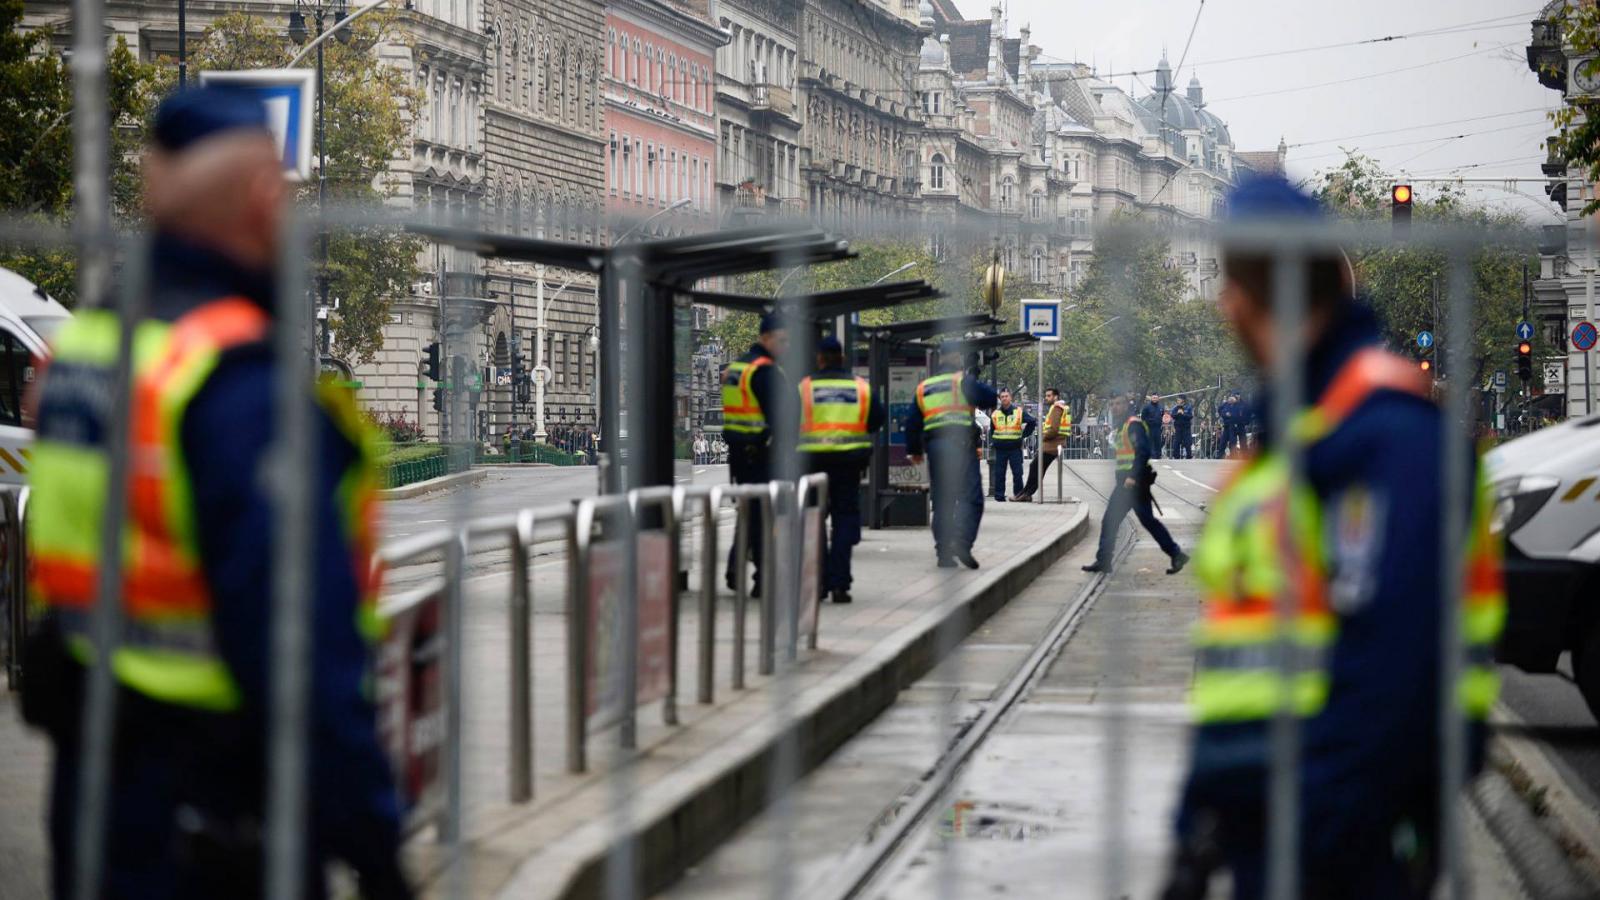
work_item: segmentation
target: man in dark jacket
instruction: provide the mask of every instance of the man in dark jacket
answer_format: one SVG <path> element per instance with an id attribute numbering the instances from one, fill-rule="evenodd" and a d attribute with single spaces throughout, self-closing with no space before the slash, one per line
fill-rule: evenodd
<path id="1" fill-rule="evenodd" d="M 932 508 L 932 526 L 938 567 L 951 568 L 959 563 L 975 570 L 980 565 L 971 553 L 983 514 L 983 492 L 977 456 L 977 430 L 973 414 L 976 409 L 992 409 L 998 400 L 994 387 L 980 380 L 977 358 L 964 358 L 959 347 L 948 345 L 942 349 L 934 373 L 918 386 L 917 407 L 905 427 L 908 453 L 913 464 L 919 466 L 927 454 Z"/>
<path id="2" fill-rule="evenodd" d="M 145 170 L 147 207 L 155 229 L 147 311 L 137 336 L 165 342 L 173 351 L 135 375 L 148 404 L 133 406 L 129 529 L 140 528 L 124 568 L 126 626 L 116 650 L 117 712 L 105 812 L 102 897 L 259 897 L 273 676 L 274 568 L 283 512 L 269 495 L 278 447 L 279 373 L 272 336 L 279 224 L 288 194 L 264 109 L 248 96 L 204 87 L 179 91 L 158 108 Z M 370 524 L 359 514 L 376 474 L 351 423 L 358 414 L 327 399 L 311 412 L 316 468 L 292 474 L 309 482 L 313 559 L 304 559 L 308 590 L 307 821 L 291 825 L 308 849 L 304 897 L 324 896 L 324 863 L 342 859 L 356 872 L 365 898 L 410 897 L 399 863 L 400 808 L 388 756 L 380 743 L 370 691 L 371 657 L 359 623 L 371 614 Z M 79 564 L 59 549 L 63 534 L 94 545 L 101 516 L 45 521 L 105 499 L 78 475 L 107 467 L 114 375 L 103 354 L 120 330 L 107 312 L 87 311 L 63 328 L 42 385 L 34 473 L 38 529 L 30 534 L 36 594 L 48 611 L 33 645 L 26 709 L 51 735 L 56 751 L 50 824 L 56 897 L 73 897 L 84 688 L 94 656 L 84 643 L 84 613 L 95 602 L 70 575 Z M 183 355 L 211 366 L 208 372 L 171 361 Z M 140 589 L 155 572 L 167 573 L 159 590 Z M 183 604 L 180 618 L 148 612 Z M 198 371 L 201 383 L 180 389 L 181 379 Z M 163 431 L 160 415 L 174 415 L 173 431 Z M 186 534 L 166 529 L 170 522 L 187 522 Z"/>
<path id="3" fill-rule="evenodd" d="M 1113 422 L 1123 420 L 1116 437 L 1115 483 L 1102 518 L 1097 556 L 1093 563 L 1082 568 L 1089 572 L 1111 572 L 1114 563 L 1116 540 L 1121 523 L 1131 510 L 1142 524 L 1172 561 L 1166 574 L 1175 574 L 1183 568 L 1189 558 L 1175 542 L 1152 508 L 1151 487 L 1155 479 L 1151 464 L 1153 443 L 1142 418 L 1131 415 L 1134 399 L 1119 397 L 1112 401 L 1111 416 Z"/>
<path id="4" fill-rule="evenodd" d="M 1303 468 L 1290 484 L 1278 434 L 1264 433 L 1260 453 L 1213 502 L 1196 564 L 1207 598 L 1193 698 L 1196 716 L 1191 763 L 1178 814 L 1179 849 L 1166 898 L 1200 897 L 1213 868 L 1230 868 L 1236 897 L 1254 900 L 1266 892 L 1272 721 L 1282 697 L 1292 697 L 1301 722 L 1293 783 L 1298 790 L 1298 880 L 1304 897 L 1431 898 L 1439 856 L 1441 632 L 1445 603 L 1461 604 L 1464 671 L 1455 696 L 1469 722 L 1468 771 L 1482 759 L 1482 719 L 1493 702 L 1496 682 L 1490 655 L 1504 607 L 1497 550 L 1484 503 L 1463 541 L 1464 555 L 1440 553 L 1446 490 L 1472 491 L 1472 481 L 1448 486 L 1441 474 L 1445 421 L 1412 363 L 1384 351 L 1375 314 L 1352 297 L 1353 277 L 1343 256 L 1325 253 L 1306 262 L 1308 354 L 1296 366 L 1304 392 L 1297 429 Z M 1274 330 L 1273 260 L 1227 247 L 1220 306 L 1258 370 L 1270 373 L 1282 348 Z M 1259 177 L 1236 187 L 1229 209 L 1234 217 L 1315 219 L 1319 205 L 1280 177 Z M 1296 622 L 1279 624 L 1273 612 L 1263 621 L 1258 584 L 1282 584 L 1290 596 L 1269 598 L 1296 610 Z M 1271 659 L 1276 634 L 1290 635 L 1301 671 L 1285 677 Z M 1444 596 L 1440 574 L 1444 561 L 1465 569 L 1463 597 Z M 1284 527 L 1285 506 L 1292 502 L 1305 527 Z M 1317 559 L 1315 569 L 1295 568 L 1297 559 Z M 1279 536 L 1254 542 L 1252 533 Z"/>
<path id="5" fill-rule="evenodd" d="M 1158 395 L 1152 393 L 1147 396 L 1147 401 L 1140 412 L 1140 417 L 1145 426 L 1150 445 L 1150 458 L 1159 459 L 1161 455 L 1164 411 Z"/>
<path id="6" fill-rule="evenodd" d="M 1174 430 L 1172 458 L 1192 458 L 1192 429 L 1193 413 L 1187 399 L 1180 398 L 1170 410 Z"/>
<path id="7" fill-rule="evenodd" d="M 1220 452 L 1217 454 L 1218 458 L 1225 458 L 1232 454 L 1241 441 L 1243 434 L 1243 422 L 1245 411 L 1238 392 L 1231 392 L 1228 397 L 1218 408 L 1218 414 L 1222 427 L 1222 439 Z"/>
<path id="8" fill-rule="evenodd" d="M 770 481 L 772 477 L 771 459 L 775 446 L 789 447 L 794 439 L 798 411 L 796 402 L 780 402 L 779 397 L 795 389 L 776 361 L 788 347 L 788 331 L 777 315 L 767 314 L 761 320 L 758 341 L 743 355 L 724 368 L 721 381 L 724 412 L 724 436 L 729 446 L 729 474 L 733 484 L 752 484 Z M 750 561 L 754 566 L 752 596 L 760 596 L 763 544 L 761 528 L 751 528 L 749 544 Z M 742 561 L 737 559 L 737 547 L 731 547 L 725 580 L 730 590 L 736 590 Z M 754 522 L 761 522 L 761 503 L 758 499 L 751 507 Z"/>
<path id="9" fill-rule="evenodd" d="M 828 479 L 827 514 L 832 524 L 832 535 L 827 541 L 825 574 L 820 588 L 836 603 L 851 603 L 853 549 L 861 539 L 860 481 L 862 472 L 872 456 L 872 436 L 884 425 L 884 404 L 873 400 L 867 381 L 848 370 L 842 345 L 836 338 L 828 337 L 818 343 L 817 372 L 800 383 L 801 420 L 796 448 L 804 455 L 808 471 L 823 473 Z"/>
<path id="10" fill-rule="evenodd" d="M 1034 431 L 1037 423 L 1035 417 L 1024 409 L 1013 404 L 1011 392 L 1003 389 L 999 394 L 998 404 L 989 417 L 990 445 L 993 458 L 991 468 L 991 492 L 996 502 L 1006 502 L 1005 485 L 1006 471 L 1010 470 L 1014 492 L 1019 495 L 1025 492 L 1023 470 L 1023 446 Z"/>

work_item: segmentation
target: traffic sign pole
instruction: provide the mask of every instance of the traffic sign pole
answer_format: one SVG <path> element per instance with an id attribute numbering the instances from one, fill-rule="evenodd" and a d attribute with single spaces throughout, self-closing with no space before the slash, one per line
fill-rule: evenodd
<path id="1" fill-rule="evenodd" d="M 1584 374 L 1585 407 L 1586 415 L 1594 413 L 1594 405 L 1592 393 L 1591 353 L 1600 337 L 1600 333 L 1591 321 L 1583 321 L 1575 325 L 1570 336 L 1573 347 L 1582 352 L 1582 362 Z"/>

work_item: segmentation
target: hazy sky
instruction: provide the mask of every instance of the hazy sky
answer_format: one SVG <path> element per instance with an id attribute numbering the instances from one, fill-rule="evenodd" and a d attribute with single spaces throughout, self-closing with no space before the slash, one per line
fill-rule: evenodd
<path id="1" fill-rule="evenodd" d="M 1532 21 L 1541 0 L 1344 0 L 1336 5 L 1300 0 L 1206 0 L 1178 85 L 1183 89 L 1194 73 L 1201 78 L 1209 108 L 1227 122 L 1239 150 L 1267 150 L 1288 139 L 1290 175 L 1304 177 L 1342 161 L 1341 147 L 1367 152 L 1391 171 L 1423 176 L 1540 176 L 1541 142 L 1550 129 L 1542 112 L 1557 107 L 1561 95 L 1540 86 L 1524 60 Z M 1201 0 L 1009 0 L 1009 37 L 1025 23 L 1032 24 L 1032 42 L 1049 58 L 1093 62 L 1101 73 L 1141 72 L 1115 78 L 1117 85 L 1147 94 L 1163 47 L 1176 68 Z M 1497 185 L 1473 188 L 1482 201 L 1539 220 L 1558 220 L 1540 185 L 1523 183 L 1512 193 Z M 1455 32 L 1226 63 L 1231 58 L 1442 29 Z M 987 18 L 990 0 L 956 0 L 965 17 Z M 1325 83 L 1371 75 L 1339 85 Z"/>

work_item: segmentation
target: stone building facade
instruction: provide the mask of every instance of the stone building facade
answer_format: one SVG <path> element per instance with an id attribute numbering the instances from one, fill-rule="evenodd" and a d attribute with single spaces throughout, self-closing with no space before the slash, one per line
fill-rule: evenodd
<path id="1" fill-rule="evenodd" d="M 824 224 L 863 221 L 877 216 L 902 217 L 919 208 L 918 152 L 922 127 L 916 92 L 917 68 L 922 35 L 919 25 L 870 0 L 803 0 L 797 98 L 803 117 L 800 169 L 806 186 L 806 205 L 812 217 Z"/>
<path id="2" fill-rule="evenodd" d="M 795 210 L 803 200 L 806 188 L 800 177 L 801 110 L 797 104 L 798 38 L 803 7 L 787 0 L 726 0 L 718 5 L 718 23 L 730 40 L 716 53 L 716 112 L 720 121 L 717 184 L 724 214 L 733 219 L 749 219 L 770 211 Z"/>

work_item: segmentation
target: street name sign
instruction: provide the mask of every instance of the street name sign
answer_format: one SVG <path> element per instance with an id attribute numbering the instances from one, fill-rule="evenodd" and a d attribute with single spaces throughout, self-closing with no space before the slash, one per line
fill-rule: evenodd
<path id="1" fill-rule="evenodd" d="M 205 71 L 200 74 L 200 84 L 222 86 L 254 95 L 266 109 L 269 127 L 277 143 L 284 169 L 290 177 L 303 182 L 309 179 L 311 172 L 315 82 L 315 69 L 264 69 L 229 71 Z"/>
<path id="2" fill-rule="evenodd" d="M 1060 300 L 1040 299 L 1022 299 L 1021 304 L 1021 317 L 1025 332 L 1042 341 L 1058 341 L 1062 340 Z"/>

